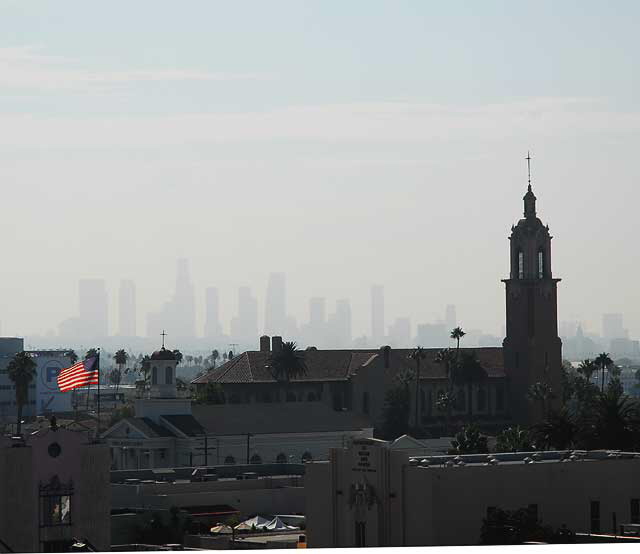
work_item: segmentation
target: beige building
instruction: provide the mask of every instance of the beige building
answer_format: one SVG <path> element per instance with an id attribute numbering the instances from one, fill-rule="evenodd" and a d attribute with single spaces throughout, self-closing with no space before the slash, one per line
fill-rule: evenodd
<path id="1" fill-rule="evenodd" d="M 10 549 L 16 552 L 46 552 L 67 551 L 76 538 L 87 542 L 102 552 L 110 549 L 110 511 L 109 452 L 106 445 L 93 442 L 88 434 L 59 428 L 54 426 L 36 432 L 25 439 L 0 437 L 0 539 L 5 546 L 0 546 L 0 552 Z"/>
<path id="2" fill-rule="evenodd" d="M 280 462 L 295 463 L 328 458 L 330 449 L 344 445 L 353 438 L 373 436 L 373 427 L 367 418 L 352 412 L 333 410 L 322 402 L 277 404 L 273 403 L 256 404 L 249 410 L 243 404 L 193 405 L 190 399 L 178 397 L 175 382 L 176 359 L 171 352 L 163 348 L 151 355 L 151 384 L 146 398 L 137 399 L 135 403 L 135 417 L 125 418 L 101 434 L 111 449 L 112 470 L 166 468 L 185 466 L 255 464 Z"/>
<path id="3" fill-rule="evenodd" d="M 640 469 L 640 454 L 604 452 L 551 452 L 480 455 L 410 457 L 401 451 L 392 449 L 386 442 L 369 439 L 355 441 L 349 448 L 332 450 L 330 461 L 307 464 L 305 480 L 308 547 L 479 545 L 482 521 L 492 509 L 513 510 L 523 508 L 534 510 L 542 523 L 557 529 L 564 525 L 574 532 L 615 532 L 624 523 L 640 523 L 640 482 L 636 477 Z"/>

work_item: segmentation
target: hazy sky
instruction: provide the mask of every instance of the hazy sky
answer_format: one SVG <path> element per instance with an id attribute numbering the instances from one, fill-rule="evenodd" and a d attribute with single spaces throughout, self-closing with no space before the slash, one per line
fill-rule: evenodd
<path id="1" fill-rule="evenodd" d="M 539 214 L 553 234 L 553 273 L 564 280 L 559 284 L 559 319 L 577 319 L 599 332 L 602 312 L 620 311 L 633 334 L 640 335 L 638 231 L 640 120 L 638 2 L 540 1 L 536 2 L 348 1 L 190 1 L 33 2 L 0 0 L 0 183 L 2 187 L 0 319 L 3 334 L 18 335 L 55 329 L 61 320 L 77 313 L 77 278 L 107 278 L 114 322 L 118 279 L 131 277 L 138 286 L 139 332 L 144 332 L 145 314 L 166 300 L 174 287 L 176 257 L 188 257 L 201 305 L 205 286 L 219 286 L 224 323 L 236 312 L 237 286 L 250 284 L 259 300 L 261 319 L 268 272 L 287 272 L 290 313 L 306 321 L 309 296 L 327 296 L 330 312 L 336 298 L 351 297 L 355 335 L 370 332 L 369 285 L 385 284 L 387 324 L 396 316 L 410 316 L 414 324 L 441 316 L 446 303 L 456 303 L 461 325 L 497 333 L 504 321 L 504 279 L 508 272 L 508 239 L 511 225 L 521 217 L 526 181 L 526 151 L 531 149 Z"/>

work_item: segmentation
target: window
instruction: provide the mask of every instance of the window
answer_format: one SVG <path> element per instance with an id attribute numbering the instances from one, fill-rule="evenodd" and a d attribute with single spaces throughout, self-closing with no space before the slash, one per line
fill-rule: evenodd
<path id="1" fill-rule="evenodd" d="M 425 392 L 421 387 L 420 389 L 420 410 L 422 414 L 424 414 L 426 410 L 426 399 Z"/>
<path id="2" fill-rule="evenodd" d="M 286 401 L 289 402 L 296 402 L 296 396 L 293 392 L 289 391 L 286 394 Z"/>
<path id="3" fill-rule="evenodd" d="M 227 465 L 235 465 L 236 463 L 235 458 L 232 456 L 230 455 L 225 457 L 224 464 Z"/>
<path id="4" fill-rule="evenodd" d="M 640 524 L 640 499 L 634 498 L 636 499 L 631 499 L 630 504 L 630 524 Z"/>
<path id="5" fill-rule="evenodd" d="M 172 367 L 166 367 L 165 376 L 165 383 L 168 385 L 174 384 L 173 383 Z"/>
<path id="6" fill-rule="evenodd" d="M 41 497 L 42 519 L 42 524 L 45 526 L 71 525 L 71 500 L 69 495 L 52 495 Z"/>
<path id="7" fill-rule="evenodd" d="M 304 463 L 312 461 L 313 458 L 310 452 L 306 451 L 301 457 L 302 463 Z"/>
<path id="8" fill-rule="evenodd" d="M 355 522 L 355 539 L 356 547 L 366 547 L 366 526 L 365 522 Z"/>
<path id="9" fill-rule="evenodd" d="M 262 464 L 262 460 L 260 456 L 258 454 L 254 454 L 250 459 L 250 464 Z"/>
<path id="10" fill-rule="evenodd" d="M 600 501 L 591 501 L 590 504 L 591 533 L 600 533 Z"/>
<path id="11" fill-rule="evenodd" d="M 455 395 L 454 405 L 456 410 L 460 411 L 464 411 L 466 406 L 466 391 L 462 388 L 458 388 L 458 389 Z"/>
<path id="12" fill-rule="evenodd" d="M 500 411 L 504 410 L 504 391 L 502 387 L 503 386 L 497 386 L 496 389 L 496 410 Z"/>
<path id="13" fill-rule="evenodd" d="M 316 395 L 314 392 L 309 392 L 307 396 L 307 401 L 309 402 L 313 402 L 317 400 Z"/>
<path id="14" fill-rule="evenodd" d="M 524 255 L 522 251 L 518 251 L 518 279 L 523 279 L 524 277 Z"/>
<path id="15" fill-rule="evenodd" d="M 544 277 L 544 255 L 542 251 L 540 251 L 542 250 L 538 251 L 538 278 L 541 279 Z"/>
<path id="16" fill-rule="evenodd" d="M 285 463 L 287 462 L 287 458 L 285 454 L 284 453 L 280 453 L 277 455 L 276 462 L 277 463 Z"/>
<path id="17" fill-rule="evenodd" d="M 153 385 L 157 385 L 157 367 L 154 366 L 152 369 L 152 377 L 151 384 Z"/>
<path id="18" fill-rule="evenodd" d="M 336 411 L 342 411 L 343 404 L 342 401 L 342 395 L 339 393 L 334 393 L 333 396 L 333 409 Z"/>
<path id="19" fill-rule="evenodd" d="M 368 414 L 369 414 L 369 393 L 365 391 L 364 393 L 363 391 L 362 405 L 362 409 L 363 413 Z"/>

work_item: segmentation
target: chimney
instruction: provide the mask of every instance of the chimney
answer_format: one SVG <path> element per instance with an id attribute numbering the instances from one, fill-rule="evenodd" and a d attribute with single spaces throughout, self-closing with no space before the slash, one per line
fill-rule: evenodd
<path id="1" fill-rule="evenodd" d="M 282 338 L 281 336 L 273 336 L 272 339 L 272 349 L 273 353 L 275 353 L 279 352 L 282 348 L 283 343 Z"/>
<path id="2" fill-rule="evenodd" d="M 271 348 L 271 340 L 269 336 L 268 335 L 264 335 L 260 337 L 260 352 L 270 352 Z"/>
<path id="3" fill-rule="evenodd" d="M 387 345 L 381 348 L 383 356 L 385 369 L 389 369 L 390 355 L 391 347 Z"/>

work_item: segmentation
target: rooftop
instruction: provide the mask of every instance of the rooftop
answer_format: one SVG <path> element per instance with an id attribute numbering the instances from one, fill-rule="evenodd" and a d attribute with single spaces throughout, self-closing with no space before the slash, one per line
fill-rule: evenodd
<path id="1" fill-rule="evenodd" d="M 292 379 L 292 382 L 321 382 L 344 381 L 373 364 L 385 364 L 385 354 L 383 349 L 343 350 L 326 350 L 308 349 L 303 351 L 308 373 L 300 377 Z M 225 384 L 262 383 L 276 383 L 270 368 L 270 352 L 246 351 L 204 375 L 193 380 L 194 384 L 216 383 Z M 478 348 L 460 348 L 461 353 L 474 352 L 490 378 L 497 378 L 505 376 L 502 347 L 480 347 Z M 439 348 L 424 349 L 425 357 L 421 365 L 421 378 L 426 380 L 431 379 L 446 379 L 446 370 L 444 365 L 435 361 Z M 405 369 L 414 369 L 416 363 L 408 357 L 414 349 L 390 349 L 388 350 L 389 362 L 389 371 L 395 374 Z"/>

